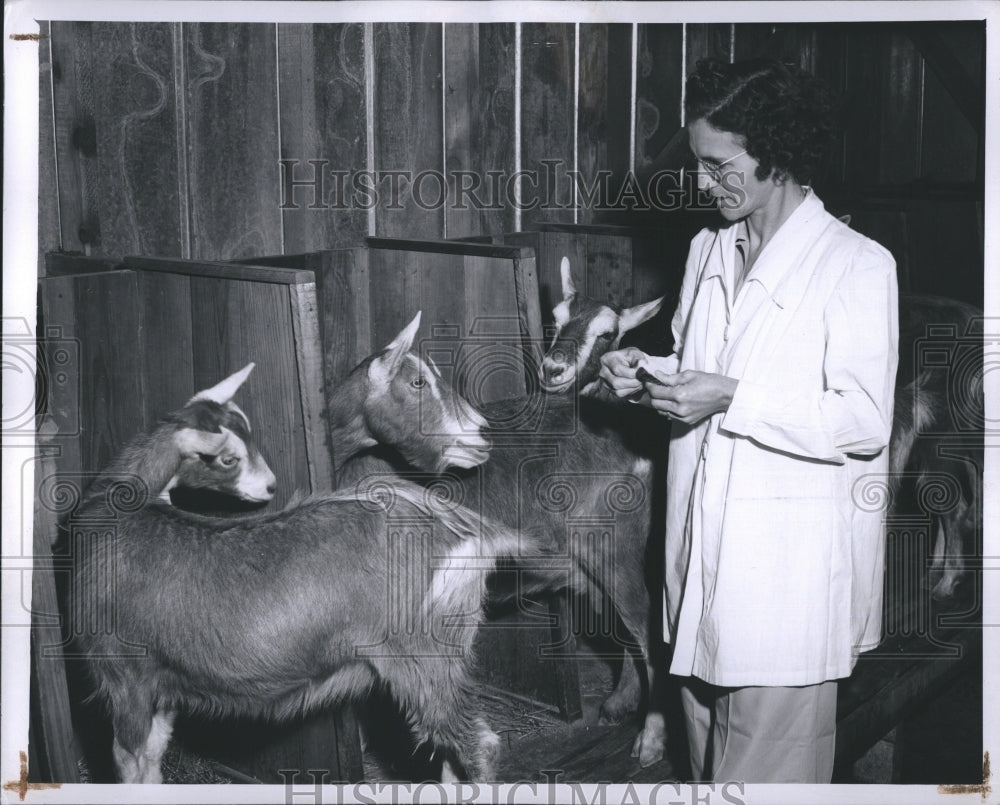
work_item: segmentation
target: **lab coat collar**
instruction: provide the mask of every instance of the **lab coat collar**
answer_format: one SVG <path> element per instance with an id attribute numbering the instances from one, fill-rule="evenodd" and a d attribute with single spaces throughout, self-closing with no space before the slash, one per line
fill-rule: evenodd
<path id="1" fill-rule="evenodd" d="M 826 213 L 824 205 L 811 188 L 806 187 L 806 196 L 773 236 L 757 259 L 746 282 L 758 282 L 779 306 L 785 307 L 786 299 L 782 289 L 783 281 L 798 262 L 788 256 L 799 253 L 814 241 L 824 226 L 829 223 L 830 217 Z M 736 244 L 743 230 L 743 221 L 738 221 L 720 230 L 712 249 L 717 252 L 714 259 L 709 260 L 702 281 L 718 277 L 724 285 L 728 285 L 727 277 L 733 277 Z"/>
<path id="2" fill-rule="evenodd" d="M 824 205 L 811 188 L 806 188 L 806 197 L 775 233 L 757 258 L 746 282 L 758 282 L 779 306 L 785 307 L 787 285 L 784 281 L 800 262 L 795 257 L 815 242 L 822 229 L 829 224 L 830 216 L 826 214 Z M 735 231 L 732 237 L 735 249 Z"/>

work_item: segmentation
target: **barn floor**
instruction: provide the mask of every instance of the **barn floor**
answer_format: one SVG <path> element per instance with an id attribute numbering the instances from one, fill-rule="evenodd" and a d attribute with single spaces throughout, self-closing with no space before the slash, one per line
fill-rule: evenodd
<path id="1" fill-rule="evenodd" d="M 623 782 L 650 783 L 680 779 L 674 771 L 674 763 L 666 759 L 644 769 L 629 755 L 640 726 L 638 719 L 619 725 L 598 724 L 598 709 L 613 687 L 612 671 L 607 663 L 597 659 L 584 659 L 579 663 L 584 718 L 572 724 L 562 721 L 554 709 L 517 699 L 486 686 L 480 687 L 479 696 L 487 721 L 503 742 L 497 778 L 503 782 L 556 780 L 560 782 Z M 369 781 L 421 780 L 433 777 L 435 773 L 426 758 L 409 756 L 408 750 L 374 741 L 369 737 L 363 759 L 364 778 Z M 182 739 L 172 741 L 163 762 L 164 783 L 220 784 L 248 781 L 233 775 L 232 770 L 202 757 L 186 745 Z M 385 717 L 385 713 L 377 713 L 376 718 Z"/>
<path id="2" fill-rule="evenodd" d="M 640 727 L 638 719 L 617 726 L 598 724 L 598 709 L 613 687 L 612 669 L 606 660 L 586 656 L 578 664 L 584 717 L 569 725 L 552 709 L 483 685 L 478 694 L 487 721 L 502 741 L 497 780 L 508 783 L 527 781 L 652 783 L 688 779 L 684 726 L 676 715 L 668 718 L 667 758 L 643 770 L 629 752 Z M 930 700 L 881 738 L 848 769 L 840 771 L 834 783 L 977 784 L 982 782 L 983 673 L 980 664 L 970 663 Z M 357 713 L 367 739 L 363 759 L 363 779 L 374 782 L 436 780 L 439 767 L 397 740 L 408 731 L 390 710 L 373 707 Z M 197 731 L 177 730 L 162 764 L 166 783 L 218 784 L 252 781 L 200 753 Z M 81 768 L 83 781 L 110 779 L 111 770 Z M 577 647 L 586 653 L 588 645 L 584 642 Z M 110 744 L 109 734 L 99 740 Z"/>
<path id="3" fill-rule="evenodd" d="M 501 782 L 548 781 L 594 783 L 603 781 L 649 783 L 679 779 L 670 760 L 666 759 L 644 769 L 629 755 L 640 725 L 638 718 L 619 725 L 599 725 L 598 713 L 600 705 L 613 688 L 612 672 L 608 664 L 598 659 L 580 660 L 580 679 L 583 709 L 583 718 L 571 724 L 561 720 L 554 710 L 516 699 L 485 686 L 480 689 L 480 701 L 488 722 L 501 739 L 501 753 L 497 777 Z M 393 768 L 371 751 L 365 751 L 365 779 L 374 781 L 399 779 L 399 769 Z"/>
<path id="4" fill-rule="evenodd" d="M 597 724 L 598 706 L 612 688 L 611 670 L 600 660 L 581 660 L 584 718 L 572 725 L 561 720 L 553 710 L 515 699 L 483 686 L 479 697 L 489 723 L 503 740 L 498 775 L 499 781 L 618 782 L 651 783 L 685 779 L 687 769 L 682 724 L 672 725 L 668 758 L 643 770 L 629 752 L 640 725 L 638 721 L 612 726 Z M 843 783 L 925 783 L 973 784 L 981 782 L 981 760 L 982 686 L 978 668 L 961 676 L 906 724 L 889 733 L 854 764 L 850 776 L 833 781 Z M 407 753 L 368 746 L 364 754 L 364 777 L 368 781 L 419 780 L 434 776 L 425 759 L 405 757 Z M 211 784 L 232 782 L 225 769 L 198 757 L 174 742 L 164 761 L 166 782 Z"/>

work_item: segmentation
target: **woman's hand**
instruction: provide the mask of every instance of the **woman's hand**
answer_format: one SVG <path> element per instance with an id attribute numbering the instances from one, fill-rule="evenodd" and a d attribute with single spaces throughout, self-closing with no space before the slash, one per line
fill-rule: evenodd
<path id="1" fill-rule="evenodd" d="M 599 376 L 612 391 L 620 398 L 628 397 L 643 390 L 643 383 L 636 379 L 636 371 L 641 361 L 648 356 L 640 350 L 633 347 L 606 353 L 601 357 L 602 366 Z"/>
<path id="2" fill-rule="evenodd" d="M 727 410 L 733 398 L 738 381 L 722 375 L 690 370 L 671 375 L 655 374 L 661 384 L 649 382 L 645 384 L 645 388 L 649 393 L 651 406 L 661 414 L 688 424 L 693 424 L 715 413 Z"/>

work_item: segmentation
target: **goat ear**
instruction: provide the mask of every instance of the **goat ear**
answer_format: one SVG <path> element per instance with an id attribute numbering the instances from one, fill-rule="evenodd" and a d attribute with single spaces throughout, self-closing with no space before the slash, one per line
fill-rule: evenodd
<path id="1" fill-rule="evenodd" d="M 187 404 L 200 400 L 208 400 L 223 404 L 228 403 L 245 381 L 256 365 L 252 361 L 241 370 L 228 377 L 213 387 L 199 392 Z"/>
<path id="2" fill-rule="evenodd" d="M 663 296 L 646 303 L 622 310 L 619 319 L 619 335 L 623 334 L 633 329 L 653 317 L 661 309 L 664 298 Z"/>
<path id="3" fill-rule="evenodd" d="M 845 214 L 838 217 L 838 220 L 846 225 L 850 225 L 852 218 L 850 214 Z"/>
<path id="4" fill-rule="evenodd" d="M 564 300 L 568 300 L 576 295 L 576 289 L 572 277 L 570 262 L 568 256 L 563 256 L 560 265 L 560 271 L 562 286 Z"/>
<path id="5" fill-rule="evenodd" d="M 374 382 L 387 382 L 395 376 L 399 369 L 405 356 L 410 350 L 421 320 L 421 313 L 419 310 L 411 321 L 385 349 L 384 354 L 372 361 L 369 368 L 369 378 Z"/>
<path id="6" fill-rule="evenodd" d="M 182 455 L 189 456 L 197 454 L 204 454 L 215 455 L 221 450 L 227 439 L 226 432 L 212 433 L 193 428 L 179 428 L 174 435 L 174 443 Z"/>
<path id="7" fill-rule="evenodd" d="M 228 409 L 239 416 L 243 420 L 248 432 L 252 432 L 252 428 L 249 419 L 246 415 L 235 403 L 230 401 L 225 405 Z"/>

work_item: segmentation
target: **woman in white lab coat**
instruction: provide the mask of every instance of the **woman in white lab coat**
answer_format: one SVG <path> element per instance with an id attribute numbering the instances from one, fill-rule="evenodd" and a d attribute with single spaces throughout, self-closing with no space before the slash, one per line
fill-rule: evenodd
<path id="1" fill-rule="evenodd" d="M 858 655 L 880 641 L 884 542 L 881 485 L 886 471 L 897 355 L 897 287 L 894 261 L 887 251 L 831 216 L 809 186 L 829 133 L 829 102 L 823 89 L 808 73 L 766 59 L 732 64 L 707 59 L 687 80 L 686 107 L 690 147 L 698 163 L 699 185 L 715 199 L 722 221 L 693 238 L 674 322 L 675 354 L 661 359 L 630 348 L 605 355 L 602 376 L 619 396 L 636 396 L 672 420 L 668 470 L 664 639 L 672 644 L 671 673 L 684 677 L 682 690 L 694 779 L 754 782 L 830 782 L 833 766 L 837 679 L 849 676 Z M 639 367 L 651 372 L 657 382 L 636 379 Z"/>

